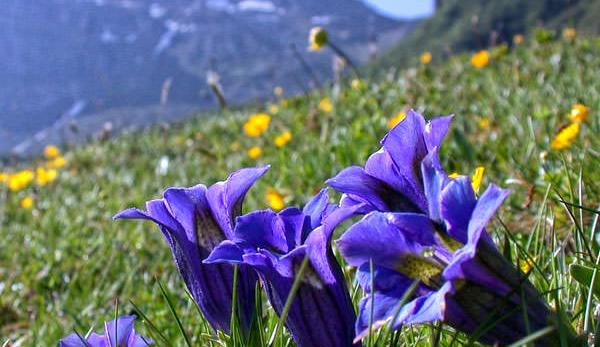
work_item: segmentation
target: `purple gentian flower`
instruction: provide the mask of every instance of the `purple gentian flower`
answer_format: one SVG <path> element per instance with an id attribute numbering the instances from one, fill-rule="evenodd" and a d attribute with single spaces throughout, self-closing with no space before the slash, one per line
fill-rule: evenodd
<path id="1" fill-rule="evenodd" d="M 357 338 L 363 338 L 372 329 L 376 329 L 387 323 L 397 330 L 401 325 L 440 321 L 469 334 L 481 342 L 501 346 L 507 345 L 549 326 L 556 326 L 557 318 L 538 292 L 521 272 L 501 255 L 485 230 L 485 226 L 508 195 L 508 191 L 491 184 L 480 197 L 476 198 L 469 178 L 464 176 L 450 180 L 441 169 L 435 148 L 423 162 L 424 191 L 428 202 L 428 215 L 405 212 L 372 212 L 351 227 L 337 242 L 342 255 L 350 265 L 359 267 L 357 280 L 368 295 L 359 303 L 359 316 L 356 323 Z M 556 346 L 561 341 L 555 331 L 535 341 L 535 346 Z M 406 291 L 416 279 L 419 283 L 409 302 L 400 309 L 399 305 Z"/>
<path id="2" fill-rule="evenodd" d="M 114 219 L 144 219 L 152 221 L 158 225 L 170 247 L 178 269 L 187 287 L 206 318 L 214 329 L 230 333 L 233 287 L 233 267 L 228 264 L 207 264 L 201 263 L 221 241 L 232 238 L 235 218 L 241 214 L 244 197 L 251 186 L 267 171 L 269 167 L 242 169 L 231 174 L 226 181 L 217 183 L 207 188 L 202 184 L 189 188 L 170 188 L 165 191 L 163 199 L 152 200 L 146 203 L 146 212 L 132 207 L 116 215 Z M 237 293 L 240 323 L 244 330 L 249 330 L 255 306 L 255 286 L 258 278 L 251 268 L 243 264 L 239 266 Z"/>
<path id="3" fill-rule="evenodd" d="M 421 162 L 429 152 L 440 145 L 447 132 L 453 116 L 438 117 L 427 123 L 421 114 L 411 109 L 402 121 L 391 130 L 381 141 L 382 148 L 369 157 L 364 168 L 355 166 L 344 169 L 336 176 L 326 182 L 339 192 L 344 193 L 341 203 L 342 207 L 363 204 L 362 213 L 367 213 L 371 211 L 394 212 L 414 212 L 427 213 L 427 204 L 420 169 Z"/>
<path id="4" fill-rule="evenodd" d="M 96 333 L 92 333 L 88 336 L 84 337 L 74 333 L 64 338 L 59 341 L 59 347 L 141 347 L 155 345 L 151 339 L 140 336 L 135 333 L 134 324 L 135 316 L 121 316 L 115 320 L 106 322 L 104 326 L 104 331 L 102 335 Z"/>
<path id="5" fill-rule="evenodd" d="M 221 243 L 205 262 L 226 262 L 251 265 L 257 272 L 263 283 L 268 299 L 279 316 L 281 314 L 300 266 L 307 256 L 309 261 L 303 280 L 294 298 L 285 324 L 299 347 L 347 347 L 353 345 L 355 316 L 342 271 L 333 254 L 330 243 L 331 235 L 337 225 L 355 213 L 354 209 L 340 209 L 328 202 L 327 190 L 323 190 L 301 210 L 297 208 L 288 208 L 278 213 L 268 210 L 256 211 L 238 218 L 233 239 Z"/>

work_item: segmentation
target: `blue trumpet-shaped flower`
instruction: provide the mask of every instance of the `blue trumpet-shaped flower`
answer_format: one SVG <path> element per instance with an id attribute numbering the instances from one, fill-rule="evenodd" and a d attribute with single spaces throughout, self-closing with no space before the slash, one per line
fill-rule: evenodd
<path id="1" fill-rule="evenodd" d="M 391 130 L 381 141 L 382 148 L 369 157 L 364 168 L 355 166 L 344 169 L 336 176 L 326 182 L 339 192 L 344 193 L 341 203 L 342 206 L 353 206 L 363 204 L 361 212 L 366 213 L 370 211 L 395 212 L 415 212 L 426 213 L 428 209 L 420 169 L 421 162 L 434 148 L 439 147 L 447 132 L 453 116 L 439 117 L 427 122 L 421 114 L 411 110 L 402 121 Z"/>
<path id="2" fill-rule="evenodd" d="M 397 330 L 401 325 L 438 321 L 445 322 L 456 329 L 467 333 L 480 342 L 503 346 L 510 344 L 530 334 L 548 327 L 558 328 L 558 319 L 526 277 L 500 254 L 485 230 L 486 225 L 509 193 L 492 184 L 480 197 L 476 199 L 469 177 L 448 178 L 438 163 L 437 153 L 435 149 L 423 160 L 422 171 L 424 192 L 427 203 L 427 214 L 404 212 L 372 212 L 355 224 L 337 241 L 342 255 L 350 265 L 359 267 L 358 281 L 367 294 L 359 304 L 359 316 L 356 323 L 358 338 L 364 337 L 371 330 L 387 323 Z M 536 346 L 558 346 L 560 341 L 556 330 L 536 340 Z M 418 283 L 407 304 L 399 307 L 408 289 L 414 282 Z M 567 339 L 572 339 L 571 333 L 567 333 Z"/>
<path id="3" fill-rule="evenodd" d="M 267 210 L 253 212 L 238 219 L 232 239 L 221 243 L 205 261 L 206 263 L 225 262 L 251 265 L 257 272 L 263 283 L 268 299 L 277 313 L 281 315 L 300 267 L 307 257 L 308 265 L 302 277 L 302 281 L 293 299 L 285 324 L 299 347 L 327 346 L 332 347 L 345 347 L 353 345 L 355 315 L 341 269 L 335 258 L 330 245 L 331 235 L 337 225 L 354 214 L 355 209 L 339 209 L 328 202 L 327 190 L 323 190 L 302 209 L 289 208 L 277 213 Z"/>
<path id="4" fill-rule="evenodd" d="M 234 274 L 233 267 L 228 264 L 206 264 L 202 262 L 220 242 L 233 237 L 234 221 L 237 216 L 241 215 L 242 203 L 247 192 L 254 183 L 267 171 L 268 167 L 243 169 L 233 173 L 223 182 L 219 182 L 209 187 L 199 185 L 189 188 L 171 188 L 166 190 L 163 198 L 147 202 L 145 211 L 133 208 L 124 211 L 116 215 L 114 219 L 142 219 L 152 221 L 158 225 L 170 247 L 179 272 L 191 294 L 208 321 L 214 329 L 229 332 L 231 318 Z M 237 293 L 240 323 L 246 331 L 250 326 L 255 306 L 255 286 L 258 279 L 254 271 L 243 263 L 239 268 Z"/>
<path id="5" fill-rule="evenodd" d="M 153 341 L 135 333 L 134 324 L 135 316 L 122 316 L 113 321 L 105 322 L 103 334 L 92 333 L 88 336 L 81 336 L 74 333 L 64 338 L 59 341 L 59 347 L 142 347 L 154 345 Z"/>

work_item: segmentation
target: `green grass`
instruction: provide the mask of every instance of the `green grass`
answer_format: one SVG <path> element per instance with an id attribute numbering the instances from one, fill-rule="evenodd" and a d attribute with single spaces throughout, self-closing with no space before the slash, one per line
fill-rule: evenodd
<path id="1" fill-rule="evenodd" d="M 117 300 L 120 313 L 131 313 L 136 305 L 152 324 L 138 323 L 138 330 L 167 346 L 160 335 L 173 346 L 187 345 L 173 314 L 174 310 L 193 346 L 235 345 L 229 337 L 213 335 L 184 290 L 161 234 L 151 223 L 113 222 L 110 216 L 128 206 L 141 206 L 169 186 L 213 183 L 239 167 L 272 164 L 271 171 L 248 193 L 245 210 L 266 208 L 265 193 L 271 187 L 285 193 L 287 205 L 302 205 L 326 180 L 348 165 L 363 163 L 387 130 L 386 121 L 399 111 L 412 107 L 430 117 L 440 114 L 457 114 L 441 156 L 447 171 L 471 173 L 477 165 L 486 166 L 484 186 L 493 181 L 513 192 L 489 230 L 513 262 L 529 258 L 535 263 L 530 279 L 555 307 L 565 309 L 574 328 L 596 327 L 598 321 L 592 312 L 599 301 L 568 275 L 569 264 L 594 265 L 600 248 L 596 235 L 598 214 L 590 210 L 600 210 L 600 83 L 600 40 L 584 38 L 571 42 L 561 40 L 540 44 L 527 39 L 525 44 L 510 52 L 495 51 L 490 65 L 480 71 L 470 66 L 468 56 L 458 55 L 439 66 L 414 68 L 364 83 L 358 90 L 347 86 L 316 91 L 310 96 L 274 101 L 280 105 L 265 136 L 256 139 L 243 136 L 242 126 L 247 116 L 260 108 L 251 108 L 203 115 L 186 122 L 123 135 L 111 141 L 92 143 L 68 150 L 69 165 L 52 185 L 12 193 L 0 187 L 0 336 L 30 346 L 49 346 L 74 329 L 83 333 L 113 317 Z M 573 147 L 562 151 L 550 150 L 549 142 L 560 127 L 568 122 L 567 114 L 575 101 L 591 107 L 590 115 Z M 438 325 L 404 327 L 401 338 L 397 333 L 389 336 L 399 346 L 430 346 Z M 265 306 L 260 339 L 267 341 L 277 325 L 277 317 Z M 273 146 L 273 137 L 285 130 L 290 130 L 294 138 L 282 149 Z M 447 347 L 456 334 L 451 328 L 443 327 L 438 345 Z M 316 105 L 326 95 L 335 103 L 333 113 L 323 113 Z M 253 145 L 262 145 L 263 155 L 257 160 L 250 160 L 245 151 Z M 33 210 L 19 208 L 19 200 L 27 194 L 36 197 Z M 161 175 L 157 169 L 161 158 L 169 158 L 168 170 Z M 453 346 L 466 345 L 469 338 L 459 334 Z M 285 346 L 288 336 L 276 340 L 276 346 Z M 373 345 L 388 346 L 383 336 Z M 586 209 L 560 203 L 559 196 L 568 202 Z M 481 119 L 489 119 L 489 127 L 482 126 Z"/>

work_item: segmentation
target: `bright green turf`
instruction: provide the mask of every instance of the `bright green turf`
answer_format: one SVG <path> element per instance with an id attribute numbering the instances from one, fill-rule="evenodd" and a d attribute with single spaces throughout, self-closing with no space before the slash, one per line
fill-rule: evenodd
<path id="1" fill-rule="evenodd" d="M 497 49 L 489 66 L 479 71 L 470 66 L 465 55 L 425 68 L 417 67 L 377 81 L 363 81 L 364 86 L 358 90 L 343 86 L 292 99 L 274 115 L 268 132 L 261 138 L 246 138 L 242 131 L 243 121 L 254 109 L 199 116 L 184 123 L 121 136 L 108 142 L 84 145 L 68 152 L 69 166 L 54 184 L 13 194 L 0 189 L 0 335 L 30 346 L 51 346 L 75 327 L 83 333 L 92 324 L 99 326 L 114 315 L 116 298 L 121 312 L 131 312 L 133 301 L 175 346 L 186 345 L 156 282 L 158 278 L 169 292 L 176 311 L 194 346 L 220 346 L 224 344 L 213 338 L 184 291 L 160 232 L 149 223 L 110 220 L 113 214 L 128 206 L 141 206 L 168 186 L 212 183 L 225 178 L 230 171 L 245 166 L 272 164 L 271 171 L 249 192 L 245 209 L 267 208 L 263 194 L 271 186 L 287 193 L 287 204 L 301 204 L 322 186 L 322 182 L 350 164 L 363 164 L 369 154 L 378 149 L 378 140 L 387 132 L 386 120 L 402 109 L 413 107 L 428 116 L 456 113 L 451 134 L 443 146 L 442 158 L 447 170 L 470 174 L 478 164 L 487 167 L 484 186 L 493 181 L 513 191 L 499 215 L 511 234 L 511 238 L 497 220 L 488 228 L 515 262 L 526 257 L 518 249 L 526 249 L 537 264 L 531 278 L 541 291 L 557 290 L 559 306 L 573 315 L 573 326 L 582 329 L 585 308 L 595 308 L 596 300 L 587 305 L 588 291 L 568 276 L 568 264 L 595 261 L 599 246 L 589 238 L 598 214 L 566 207 L 557 201 L 558 192 L 568 201 L 598 210 L 600 201 L 600 82 L 600 40 L 582 39 L 539 44 L 527 39 L 527 43 L 506 54 Z M 549 149 L 549 140 L 566 121 L 570 105 L 580 101 L 591 108 L 591 114 L 573 148 L 559 152 Z M 397 346 L 430 346 L 433 326 L 405 328 Z M 273 137 L 288 128 L 295 137 L 281 150 L 272 144 Z M 316 104 L 326 94 L 334 100 L 334 111 L 330 115 L 319 111 Z M 257 161 L 248 159 L 245 149 L 257 144 L 263 145 L 263 156 Z M 35 194 L 34 210 L 19 209 L 18 200 L 26 194 Z M 160 157 L 169 157 L 170 163 L 166 176 L 156 174 Z M 448 346 L 455 333 L 449 328 L 444 328 L 439 346 Z M 264 336 L 273 331 L 276 320 L 269 310 Z M 481 128 L 478 121 L 484 117 L 492 120 L 489 129 Z M 138 329 L 147 335 L 152 330 L 140 323 Z M 16 313 L 17 319 L 7 319 L 10 311 Z M 461 335 L 455 347 L 468 340 Z M 380 340 L 378 346 L 389 345 Z"/>

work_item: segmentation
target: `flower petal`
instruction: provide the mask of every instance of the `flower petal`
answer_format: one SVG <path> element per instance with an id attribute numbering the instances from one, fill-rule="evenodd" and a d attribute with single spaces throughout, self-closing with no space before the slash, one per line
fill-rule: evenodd
<path id="1" fill-rule="evenodd" d="M 214 217 L 227 237 L 231 238 L 233 234 L 233 223 L 236 217 L 242 214 L 242 203 L 246 194 L 253 184 L 269 170 L 269 166 L 255 168 L 244 168 L 232 173 L 225 181 L 218 182 L 209 187 L 206 196 L 211 207 Z"/>
<path id="2" fill-rule="evenodd" d="M 434 118 L 426 124 L 424 131 L 424 135 L 425 141 L 428 151 L 430 151 L 434 148 L 440 146 L 446 134 L 453 119 L 454 115 L 447 116 L 439 117 Z"/>

